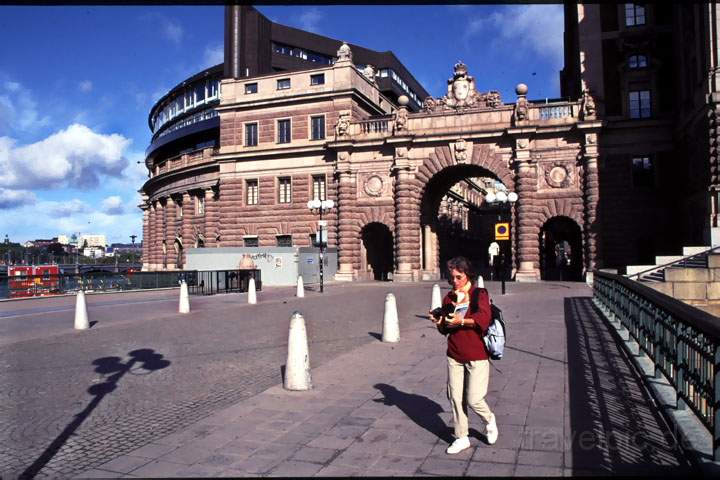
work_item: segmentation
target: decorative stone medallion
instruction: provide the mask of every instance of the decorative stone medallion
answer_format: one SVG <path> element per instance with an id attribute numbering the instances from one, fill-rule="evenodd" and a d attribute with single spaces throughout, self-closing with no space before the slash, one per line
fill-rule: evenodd
<path id="1" fill-rule="evenodd" d="M 364 190 L 367 195 L 372 197 L 376 197 L 381 196 L 383 192 L 384 183 L 381 177 L 377 175 L 371 175 L 365 179 L 364 184 Z"/>
<path id="2" fill-rule="evenodd" d="M 545 167 L 545 175 L 544 175 L 547 185 L 553 188 L 569 188 L 572 184 L 572 171 L 570 167 L 564 164 L 556 163 Z"/>

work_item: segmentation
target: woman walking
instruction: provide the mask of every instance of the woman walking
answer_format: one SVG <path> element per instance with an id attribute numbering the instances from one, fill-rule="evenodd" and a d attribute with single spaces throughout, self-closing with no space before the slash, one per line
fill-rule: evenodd
<path id="1" fill-rule="evenodd" d="M 447 267 L 450 274 L 450 283 L 454 289 L 443 298 L 443 310 L 448 313 L 437 315 L 430 311 L 430 317 L 442 334 L 447 335 L 448 379 L 447 390 L 452 409 L 453 417 L 455 440 L 445 451 L 449 454 L 455 454 L 470 447 L 467 411 L 467 405 L 486 421 L 486 437 L 489 444 L 494 444 L 498 436 L 498 430 L 494 415 L 484 399 L 488 389 L 489 373 L 489 358 L 483 339 L 491 320 L 491 309 L 487 290 L 474 287 L 475 274 L 469 261 L 463 257 L 455 257 L 447 262 Z"/>

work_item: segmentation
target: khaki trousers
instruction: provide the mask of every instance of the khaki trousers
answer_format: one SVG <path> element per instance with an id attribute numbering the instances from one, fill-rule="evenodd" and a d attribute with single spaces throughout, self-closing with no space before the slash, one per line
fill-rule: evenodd
<path id="1" fill-rule="evenodd" d="M 448 356 L 448 377 L 447 392 L 452 408 L 455 438 L 467 437 L 469 433 L 467 410 L 468 406 L 487 422 L 491 421 L 494 415 L 484 399 L 488 389 L 489 375 L 489 360 L 477 360 L 461 364 Z"/>

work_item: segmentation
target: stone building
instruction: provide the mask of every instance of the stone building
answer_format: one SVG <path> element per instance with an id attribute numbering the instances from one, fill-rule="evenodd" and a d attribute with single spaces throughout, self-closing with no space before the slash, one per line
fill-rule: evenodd
<path id="1" fill-rule="evenodd" d="M 503 243 L 517 280 L 550 279 L 559 243 L 567 246 L 568 269 L 576 280 L 599 266 L 618 266 L 638 260 L 634 235 L 655 230 L 636 226 L 686 207 L 681 201 L 669 206 L 655 193 L 628 188 L 629 179 L 647 182 L 645 171 L 656 167 L 662 157 L 640 147 L 646 144 L 654 152 L 681 151 L 663 120 L 647 117 L 644 90 L 636 90 L 634 71 L 620 96 L 629 100 L 620 112 L 609 108 L 608 81 L 602 82 L 607 33 L 599 33 L 604 6 L 566 3 L 566 65 L 561 76 L 565 101 L 530 102 L 526 85 L 518 84 L 515 98 L 503 101 L 496 91 L 478 92 L 469 66 L 460 62 L 449 68 L 448 91 L 442 98 L 431 98 L 391 53 L 379 53 L 270 22 L 249 6 L 226 7 L 225 62 L 186 80 L 158 102 L 149 115 L 153 138 L 146 161 L 151 178 L 145 183 L 143 263 L 148 270 L 182 268 L 187 248 L 213 247 L 220 256 L 224 247 L 311 246 L 317 242 L 317 216 L 306 208 L 308 199 L 331 198 L 337 207 L 326 213 L 329 246 L 338 247 L 338 280 L 389 277 L 398 282 L 439 277 L 444 259 L 455 253 L 465 253 L 482 266 L 495 222 L 505 219 L 511 223 L 512 241 Z M 516 192 L 519 198 L 511 209 L 488 203 L 485 196 L 499 192 Z M 657 247 L 670 248 L 692 237 L 679 232 Z M 646 207 L 654 213 L 639 220 L 638 210 Z M 688 208 L 702 203 L 692 196 L 686 198 Z M 626 10 L 616 9 L 618 25 Z"/>

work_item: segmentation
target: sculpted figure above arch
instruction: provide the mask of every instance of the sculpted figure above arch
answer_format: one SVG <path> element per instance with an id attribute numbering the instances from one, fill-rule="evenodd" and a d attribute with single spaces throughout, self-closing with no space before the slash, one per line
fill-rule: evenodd
<path id="1" fill-rule="evenodd" d="M 498 91 L 492 90 L 484 94 L 479 93 L 476 89 L 474 77 L 468 74 L 467 66 L 460 61 L 454 65 L 454 74 L 448 81 L 447 94 L 441 98 L 437 99 L 432 97 L 428 97 L 424 100 L 423 105 L 425 111 L 430 112 L 446 110 L 458 110 L 468 108 L 484 107 L 489 108 L 496 108 L 500 106 L 502 102 Z"/>

